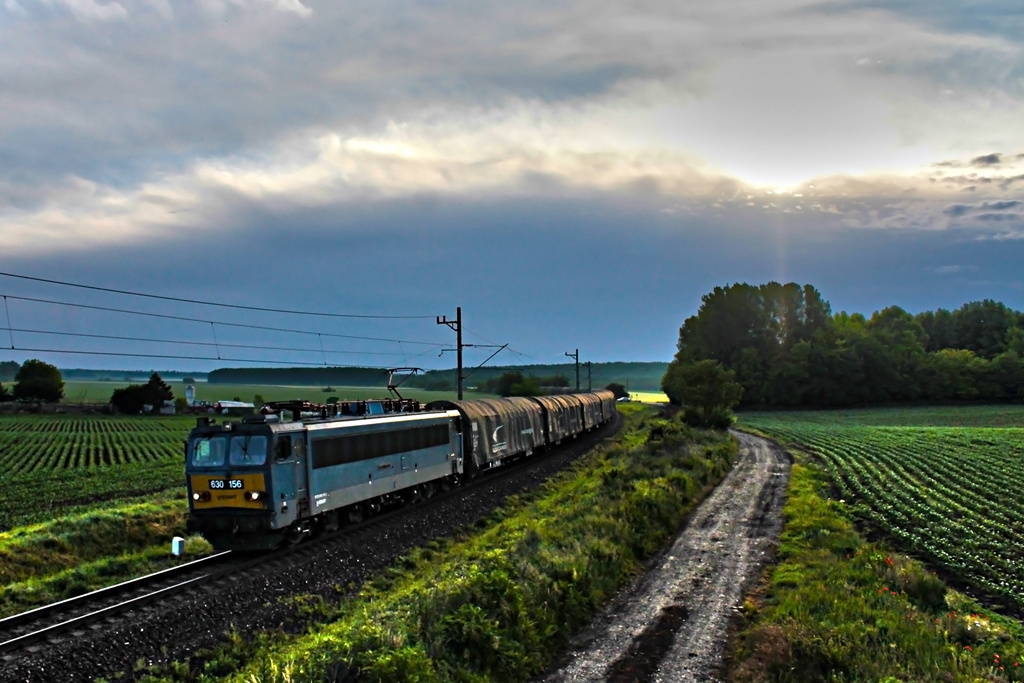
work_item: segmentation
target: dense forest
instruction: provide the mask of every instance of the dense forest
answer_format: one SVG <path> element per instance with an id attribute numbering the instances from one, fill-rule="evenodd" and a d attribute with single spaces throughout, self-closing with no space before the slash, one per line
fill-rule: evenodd
<path id="1" fill-rule="evenodd" d="M 832 407 L 901 402 L 974 401 L 1006 401 L 1024 399 L 1024 315 L 992 300 L 967 303 L 953 311 L 942 309 L 913 315 L 894 305 L 866 317 L 858 313 L 832 313 L 829 305 L 812 285 L 770 283 L 758 286 L 739 284 L 718 288 L 703 296 L 700 310 L 680 327 L 676 356 L 665 379 L 684 365 L 712 359 L 735 374 L 735 380 L 743 387 L 742 406 Z M 671 380 L 662 385 L 673 399 Z"/>

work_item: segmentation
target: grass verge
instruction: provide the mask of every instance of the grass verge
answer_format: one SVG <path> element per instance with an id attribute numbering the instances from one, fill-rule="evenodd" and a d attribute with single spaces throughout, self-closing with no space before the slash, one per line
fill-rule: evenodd
<path id="1" fill-rule="evenodd" d="M 0 617 L 11 615 L 198 558 L 211 552 L 209 544 L 199 536 L 187 538 L 185 556 L 177 559 L 170 554 L 170 542 L 174 535 L 183 535 L 187 510 L 182 490 L 175 490 L 138 502 L 63 517 L 54 521 L 21 527 L 0 534 Z"/>
<path id="2" fill-rule="evenodd" d="M 743 605 L 743 623 L 735 638 L 729 679 L 737 683 L 776 681 L 874 681 L 893 683 L 904 681 L 1024 681 L 1024 630 L 1018 622 L 984 610 L 978 602 L 950 588 L 917 561 L 860 538 L 842 501 L 828 500 L 826 477 L 804 456 L 796 452 L 784 514 L 785 522 L 776 564 L 767 569 L 762 585 Z"/>
<path id="3" fill-rule="evenodd" d="M 263 683 L 340 680 L 391 681 L 521 681 L 542 670 L 567 645 L 572 634 L 590 622 L 597 609 L 643 568 L 644 561 L 676 533 L 688 512 L 720 481 L 730 467 L 737 449 L 733 440 L 721 433 L 699 433 L 657 417 L 651 408 L 626 407 L 627 427 L 615 443 L 597 449 L 531 495 L 510 501 L 487 527 L 465 537 L 418 550 L 347 599 L 328 605 L 320 596 L 289 598 L 310 611 L 308 632 L 296 638 L 277 633 L 254 639 L 237 637 L 217 653 L 208 653 L 202 665 L 175 665 L 152 673 L 142 680 L 210 680 L 229 674 L 229 680 Z"/>

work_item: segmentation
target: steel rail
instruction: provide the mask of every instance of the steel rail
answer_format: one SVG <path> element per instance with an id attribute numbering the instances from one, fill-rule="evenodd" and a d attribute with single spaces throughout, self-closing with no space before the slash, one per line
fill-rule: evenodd
<path id="1" fill-rule="evenodd" d="M 12 631 L 26 624 L 43 620 L 82 605 L 122 593 L 181 574 L 187 573 L 205 565 L 214 565 L 222 562 L 232 551 L 224 551 L 200 559 L 96 590 L 91 592 L 0 619 L 0 633 Z M 0 642 L 0 652 L 15 650 L 48 634 L 66 630 L 79 623 L 83 624 L 112 612 L 126 609 L 135 602 L 142 604 L 152 597 L 168 590 L 181 587 L 197 581 L 210 578 L 211 574 L 207 573 L 194 578 L 124 602 L 97 610 L 85 615 L 51 625 L 37 631 Z"/>

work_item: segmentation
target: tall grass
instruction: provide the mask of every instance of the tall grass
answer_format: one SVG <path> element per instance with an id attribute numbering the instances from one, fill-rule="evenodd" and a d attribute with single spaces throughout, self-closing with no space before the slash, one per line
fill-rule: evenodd
<path id="1" fill-rule="evenodd" d="M 0 617 L 13 614 L 132 578 L 207 554 L 212 551 L 209 544 L 199 537 L 187 538 L 185 559 L 173 558 L 169 552 L 172 536 L 183 535 L 187 507 L 182 495 L 157 497 L 147 502 L 139 502 L 63 517 L 50 522 L 21 527 L 0 534 Z"/>

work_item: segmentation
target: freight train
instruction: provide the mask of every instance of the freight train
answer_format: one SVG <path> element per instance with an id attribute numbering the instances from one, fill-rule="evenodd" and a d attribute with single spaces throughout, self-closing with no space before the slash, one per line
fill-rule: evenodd
<path id="1" fill-rule="evenodd" d="M 407 399 L 358 401 L 319 405 L 298 401 L 269 403 L 256 415 L 219 423 L 208 417 L 199 418 L 186 443 L 186 475 L 190 509 L 188 531 L 201 533 L 216 549 L 269 549 L 358 521 L 386 506 L 415 501 L 458 485 L 463 479 L 544 450 L 610 421 L 617 410 L 613 392 L 605 390 L 550 396 L 432 402 L 425 406 Z"/>

